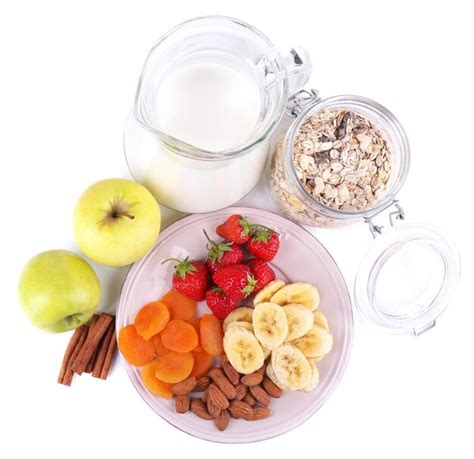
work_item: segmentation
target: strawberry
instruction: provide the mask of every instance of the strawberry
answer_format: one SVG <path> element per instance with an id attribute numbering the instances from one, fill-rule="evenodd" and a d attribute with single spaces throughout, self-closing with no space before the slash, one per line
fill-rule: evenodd
<path id="1" fill-rule="evenodd" d="M 247 265 L 250 269 L 256 281 L 256 284 L 253 290 L 253 293 L 257 293 L 259 291 L 272 281 L 275 280 L 276 276 L 272 268 L 264 260 L 253 258 L 247 261 Z"/>
<path id="2" fill-rule="evenodd" d="M 208 289 L 205 296 L 207 305 L 218 319 L 223 320 L 227 317 L 227 315 L 237 307 L 238 301 L 224 294 L 222 290 L 218 287 L 213 287 Z"/>
<path id="3" fill-rule="evenodd" d="M 280 243 L 278 234 L 271 230 L 263 227 L 258 227 L 252 234 L 247 244 L 247 248 L 251 254 L 255 257 L 265 261 L 271 261 L 276 255 L 279 249 Z"/>
<path id="4" fill-rule="evenodd" d="M 249 239 L 250 235 L 251 226 L 245 218 L 238 214 L 234 214 L 229 217 L 223 224 L 219 225 L 216 229 L 216 233 L 220 236 L 229 241 L 238 244 L 242 244 L 246 243 Z"/>
<path id="5" fill-rule="evenodd" d="M 230 242 L 221 242 L 219 243 L 210 239 L 205 230 L 204 233 L 209 242 L 208 247 L 209 251 L 206 263 L 211 273 L 213 273 L 222 267 L 242 263 L 244 256 L 242 248 L 237 244 Z"/>
<path id="6" fill-rule="evenodd" d="M 205 293 L 208 286 L 209 274 L 208 269 L 205 263 L 201 261 L 189 261 L 187 256 L 184 260 L 175 259 L 173 258 L 163 261 L 163 263 L 173 260 L 179 262 L 175 267 L 175 271 L 173 275 L 172 282 L 174 289 L 197 301 L 202 301 L 205 297 Z"/>
<path id="7" fill-rule="evenodd" d="M 213 280 L 222 290 L 226 295 L 238 301 L 246 297 L 252 293 L 256 282 L 248 266 L 241 264 L 224 267 L 215 272 L 212 277 Z"/>

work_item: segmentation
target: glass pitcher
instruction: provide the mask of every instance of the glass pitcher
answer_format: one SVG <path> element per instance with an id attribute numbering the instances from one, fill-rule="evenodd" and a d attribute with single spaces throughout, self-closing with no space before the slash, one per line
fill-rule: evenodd
<path id="1" fill-rule="evenodd" d="M 134 178 L 148 188 L 160 203 L 172 209 L 189 213 L 208 212 L 229 206 L 240 199 L 256 185 L 265 168 L 269 150 L 269 138 L 284 113 L 289 97 L 303 87 L 309 78 L 311 71 L 310 61 L 305 51 L 292 49 L 284 59 L 269 40 L 260 32 L 246 23 L 228 17 L 210 16 L 195 19 L 182 23 L 163 36 L 150 52 L 144 65 L 137 89 L 134 106 L 127 120 L 124 135 L 124 145 L 128 166 Z"/>

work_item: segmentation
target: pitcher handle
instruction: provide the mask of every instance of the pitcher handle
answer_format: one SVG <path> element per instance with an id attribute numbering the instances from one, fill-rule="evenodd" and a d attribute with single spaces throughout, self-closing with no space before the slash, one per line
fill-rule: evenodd
<path id="1" fill-rule="evenodd" d="M 307 51 L 301 47 L 292 47 L 287 54 L 282 56 L 282 61 L 287 73 L 288 79 L 288 93 L 290 97 L 303 88 L 308 82 L 312 72 L 312 66 L 311 59 Z"/>

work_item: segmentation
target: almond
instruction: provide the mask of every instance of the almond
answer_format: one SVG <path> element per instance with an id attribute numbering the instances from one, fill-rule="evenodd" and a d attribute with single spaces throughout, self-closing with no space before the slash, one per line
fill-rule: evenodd
<path id="1" fill-rule="evenodd" d="M 185 395 L 192 391 L 196 387 L 197 381 L 197 380 L 194 376 L 186 379 L 172 386 L 171 390 L 174 395 Z"/>
<path id="2" fill-rule="evenodd" d="M 215 405 L 212 401 L 213 400 L 208 400 L 207 403 L 207 409 L 209 413 L 214 419 L 220 416 L 222 410 Z"/>
<path id="3" fill-rule="evenodd" d="M 197 416 L 203 419 L 207 420 L 211 420 L 213 419 L 211 415 L 209 413 L 206 406 L 202 400 L 198 398 L 196 398 L 191 400 L 191 402 L 190 407 L 192 412 Z"/>
<path id="4" fill-rule="evenodd" d="M 211 400 L 214 405 L 220 409 L 225 409 L 229 407 L 229 402 L 226 396 L 215 384 L 211 384 L 208 389 L 208 399 L 210 402 Z"/>
<path id="5" fill-rule="evenodd" d="M 257 402 L 256 400 L 251 393 L 248 392 L 244 397 L 243 400 L 245 402 L 251 406 L 253 407 Z"/>
<path id="6" fill-rule="evenodd" d="M 248 404 L 242 401 L 235 400 L 230 403 L 229 410 L 231 415 L 236 419 L 240 419 L 251 420 L 253 417 L 253 411 L 252 407 Z"/>
<path id="7" fill-rule="evenodd" d="M 184 394 L 182 395 L 177 395 L 175 398 L 175 408 L 177 413 L 183 414 L 189 411 L 190 407 L 191 401 L 188 395 Z"/>
<path id="8" fill-rule="evenodd" d="M 221 412 L 219 416 L 214 420 L 216 427 L 219 431 L 224 431 L 227 427 L 229 423 L 230 418 L 230 414 L 228 410 L 221 410 Z"/>
<path id="9" fill-rule="evenodd" d="M 254 398 L 262 405 L 266 407 L 270 405 L 271 399 L 270 401 L 270 397 L 267 393 L 262 387 L 258 386 L 250 386 L 249 389 Z"/>
<path id="10" fill-rule="evenodd" d="M 263 378 L 263 382 L 262 385 L 265 390 L 271 397 L 275 398 L 279 398 L 282 394 L 282 389 L 277 386 L 271 379 L 266 376 Z"/>
<path id="11" fill-rule="evenodd" d="M 241 382 L 247 386 L 254 386 L 258 385 L 262 382 L 263 378 L 263 373 L 258 370 L 253 373 L 246 375 L 241 378 Z"/>
<path id="12" fill-rule="evenodd" d="M 209 387 L 210 383 L 210 378 L 206 376 L 204 376 L 198 379 L 196 385 L 193 390 L 195 392 L 204 392 Z"/>
<path id="13" fill-rule="evenodd" d="M 248 391 L 248 387 L 245 385 L 241 383 L 240 383 L 235 386 L 236 393 L 235 400 L 242 400 L 246 395 Z"/>
<path id="14" fill-rule="evenodd" d="M 224 394 L 227 399 L 230 400 L 234 399 L 236 395 L 236 391 L 235 388 L 227 378 L 221 368 L 214 368 L 210 370 L 208 374 L 215 384 Z M 228 407 L 223 407 L 226 408 Z"/>
<path id="15" fill-rule="evenodd" d="M 229 380 L 234 386 L 238 384 L 240 379 L 240 376 L 238 372 L 232 366 L 228 361 L 224 361 L 223 364 L 221 361 L 221 367 L 225 374 Z"/>
<path id="16" fill-rule="evenodd" d="M 271 412 L 269 408 L 264 406 L 258 406 L 253 408 L 253 415 L 252 420 L 259 420 L 264 419 L 270 416 Z"/>
<path id="17" fill-rule="evenodd" d="M 209 396 L 209 394 L 208 389 L 206 389 L 203 394 L 202 399 L 204 403 L 207 403 Z"/>

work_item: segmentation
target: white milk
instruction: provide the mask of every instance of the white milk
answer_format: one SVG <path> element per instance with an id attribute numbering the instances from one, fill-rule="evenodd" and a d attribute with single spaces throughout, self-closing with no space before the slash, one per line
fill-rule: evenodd
<path id="1" fill-rule="evenodd" d="M 160 130 L 180 140 L 199 148 L 216 152 L 235 148 L 247 141 L 258 122 L 262 103 L 259 87 L 251 77 L 232 68 L 218 64 L 194 64 L 168 74 L 157 90 L 157 118 Z M 141 180 L 153 193 L 160 202 L 169 207 L 186 212 L 205 212 L 225 207 L 237 201 L 255 186 L 264 169 L 268 151 L 268 142 L 265 142 L 251 152 L 243 156 L 222 161 L 191 159 L 172 152 L 157 144 L 155 153 Z"/>

